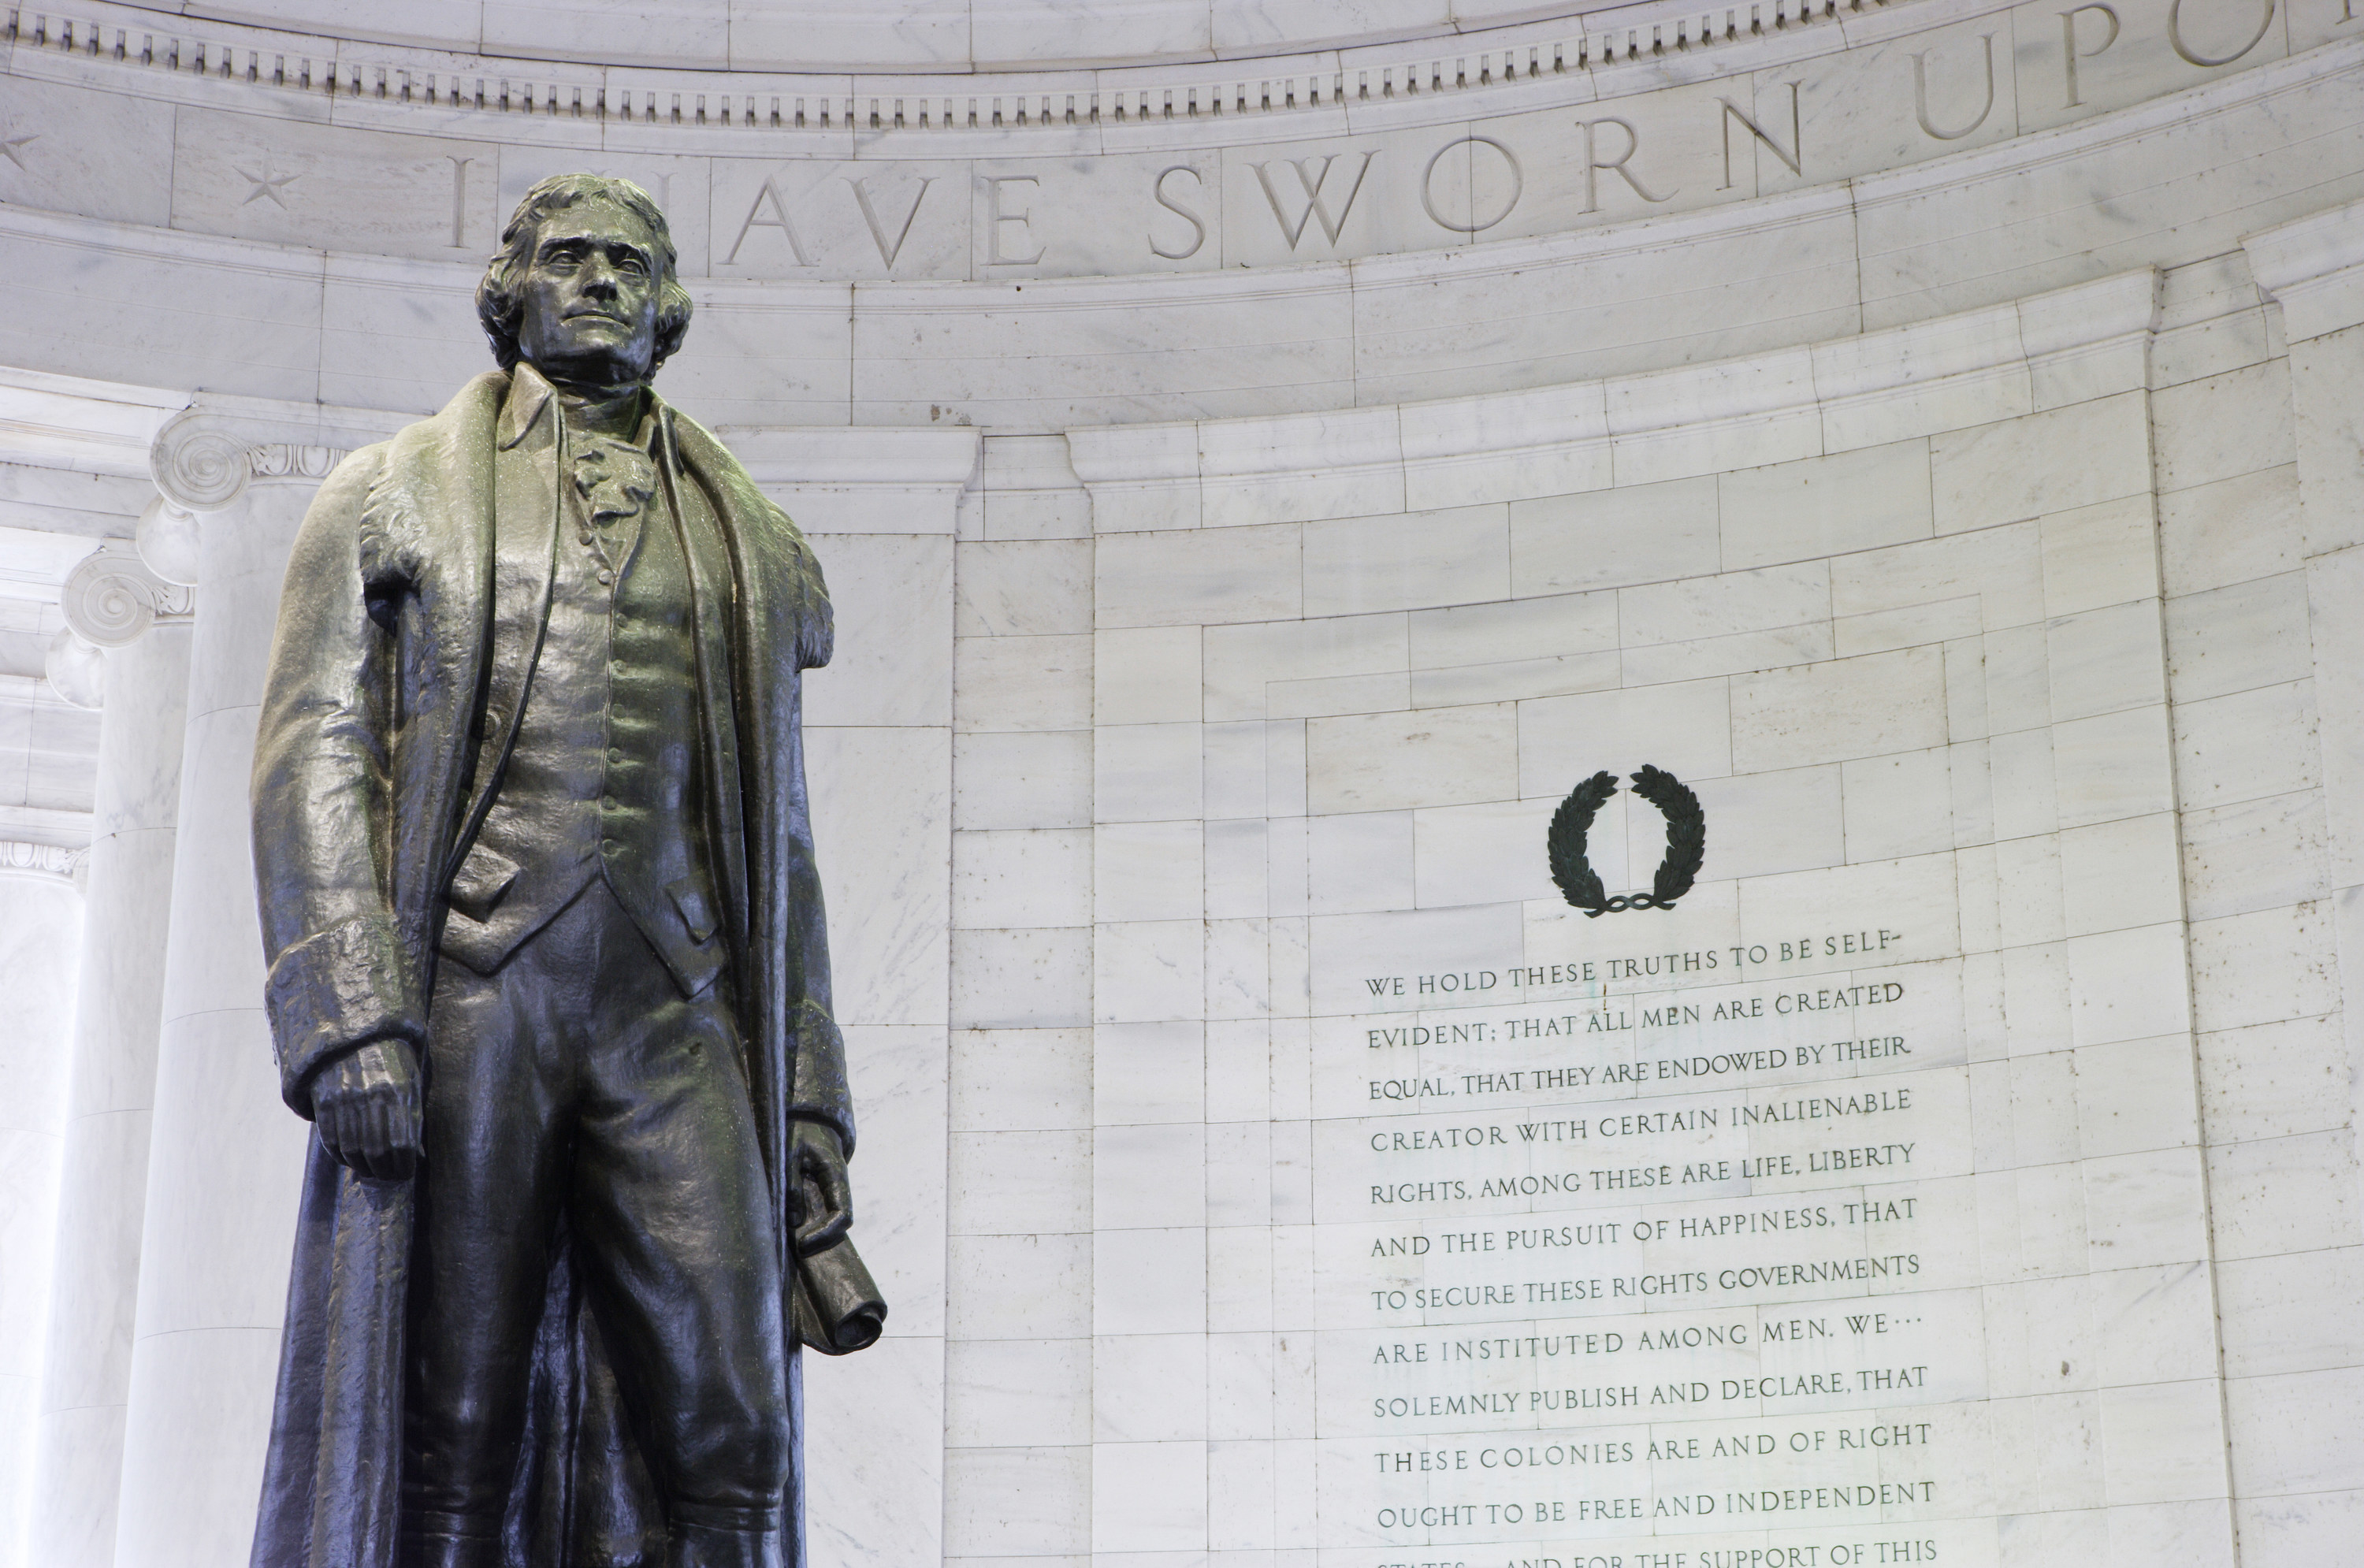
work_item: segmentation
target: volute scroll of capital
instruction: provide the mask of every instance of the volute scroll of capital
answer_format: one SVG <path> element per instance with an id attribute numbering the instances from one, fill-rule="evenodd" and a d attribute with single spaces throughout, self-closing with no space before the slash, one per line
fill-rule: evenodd
<path id="1" fill-rule="evenodd" d="M 325 477 L 352 447 L 381 438 L 384 432 L 350 430 L 329 419 L 325 429 L 309 420 L 251 417 L 207 406 L 193 406 L 173 417 L 160 429 L 151 445 L 150 459 L 151 477 L 167 500 L 189 512 L 205 513 L 227 509 L 257 480 L 317 481 Z M 340 445 L 306 439 L 322 433 L 347 438 Z"/>
<path id="2" fill-rule="evenodd" d="M 149 568 L 128 541 L 108 540 L 76 565 L 67 577 L 60 602 L 68 625 L 78 638 L 96 648 L 120 648 L 135 641 L 159 619 L 187 618 L 193 608 L 193 593 L 188 587 L 165 582 Z"/>
<path id="3" fill-rule="evenodd" d="M 242 494 L 251 477 L 249 443 L 218 428 L 204 412 L 193 408 L 174 417 L 160 429 L 151 447 L 151 469 L 157 486 L 170 501 L 191 512 L 210 512 L 229 506 Z"/>

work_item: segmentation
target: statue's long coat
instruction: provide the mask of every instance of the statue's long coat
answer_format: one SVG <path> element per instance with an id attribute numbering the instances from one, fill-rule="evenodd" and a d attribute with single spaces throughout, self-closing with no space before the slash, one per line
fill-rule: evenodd
<path id="1" fill-rule="evenodd" d="M 546 382 L 524 371 L 479 376 L 440 414 L 340 463 L 310 506 L 290 562 L 261 717 L 253 777 L 255 862 L 270 977 L 266 995 L 285 1097 L 308 1116 L 307 1075 L 326 1060 L 373 1038 L 401 1037 L 424 1049 L 445 890 L 492 795 L 537 650 L 496 644 L 496 607 L 523 595 L 545 620 L 559 513 L 554 465 L 508 452 L 539 418 L 560 417 Z M 691 564 L 700 694 L 702 775 L 776 1230 L 785 1244 L 789 1219 L 781 1158 L 789 1118 L 824 1119 L 853 1146 L 840 1037 L 831 1020 L 824 929 L 802 771 L 799 673 L 828 661 L 831 617 L 820 573 L 799 532 L 710 434 L 659 404 L 660 462 Z M 306 1172 L 272 1441 L 252 1562 L 260 1568 L 392 1568 L 399 1485 L 406 1290 L 413 1226 L 409 1184 L 362 1181 L 313 1139 Z M 632 1561 L 662 1523 L 563 1242 L 534 1356 L 527 1440 L 509 1504 L 507 1562 L 517 1568 Z M 494 511 L 535 521 L 495 540 Z"/>

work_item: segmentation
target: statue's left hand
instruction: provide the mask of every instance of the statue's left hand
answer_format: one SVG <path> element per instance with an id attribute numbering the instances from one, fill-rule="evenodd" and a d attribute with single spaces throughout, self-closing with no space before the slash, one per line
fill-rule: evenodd
<path id="1" fill-rule="evenodd" d="M 389 1037 L 368 1041 L 318 1068 L 309 1083 L 317 1134 L 329 1152 L 361 1176 L 383 1180 L 407 1180 L 414 1173 L 422 1148 L 421 1111 L 423 1084 L 413 1048 L 402 1040 Z"/>
<path id="2" fill-rule="evenodd" d="M 800 1119 L 791 1123 L 788 1181 L 796 1249 L 799 1256 L 808 1256 L 831 1246 L 844 1236 L 853 1219 L 846 1160 L 834 1129 L 820 1122 Z"/>

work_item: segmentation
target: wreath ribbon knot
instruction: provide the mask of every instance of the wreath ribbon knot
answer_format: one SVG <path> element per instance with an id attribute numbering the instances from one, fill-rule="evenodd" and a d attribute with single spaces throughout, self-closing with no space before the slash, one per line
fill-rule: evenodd
<path id="1" fill-rule="evenodd" d="M 1632 909 L 1670 909 L 1691 889 L 1703 860 L 1704 817 L 1696 795 L 1673 774 L 1647 763 L 1632 776 L 1633 792 L 1658 808 L 1667 820 L 1667 848 L 1649 892 L 1608 895 L 1587 857 L 1587 838 L 1595 815 L 1619 787 L 1614 773 L 1601 770 L 1578 784 L 1556 810 L 1546 836 L 1551 875 L 1568 903 L 1592 917 Z"/>

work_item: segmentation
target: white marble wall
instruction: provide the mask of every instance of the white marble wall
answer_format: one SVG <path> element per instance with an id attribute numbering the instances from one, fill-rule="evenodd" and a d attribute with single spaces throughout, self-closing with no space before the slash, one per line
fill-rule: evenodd
<path id="1" fill-rule="evenodd" d="M 1747 17 L 1679 11 L 1620 27 L 1613 12 L 1468 36 L 1438 49 L 1308 51 L 1321 35 L 1273 36 L 1256 57 L 1195 71 L 861 77 L 680 76 L 574 70 L 543 83 L 526 61 L 379 50 L 323 37 L 205 27 L 156 34 L 154 18 L 118 6 L 15 40 L 10 126 L 48 127 L 0 172 L 17 199 L 226 237 L 446 261 L 488 246 L 509 206 L 534 177 L 592 159 L 639 177 L 679 216 L 688 272 L 725 279 L 1030 279 L 1260 268 L 1500 242 L 1728 205 L 1993 146 L 2269 64 L 2354 30 L 2325 0 L 2260 10 L 2142 3 L 2081 17 L 2072 73 L 2057 11 L 2035 1 L 1925 0 L 1883 8 L 1782 3 Z M 117 174 L 100 206 L 63 197 L 66 181 L 102 170 Z M 561 113 L 523 137 L 503 123 L 556 91 Z M 677 19 L 634 12 L 625 24 L 663 37 Z M 1064 37 L 1084 39 L 1092 25 L 1069 9 Z"/>
<path id="2" fill-rule="evenodd" d="M 2325 923 L 2312 915 L 2308 814 L 2322 808 L 2298 723 L 2196 750 L 2216 703 L 2306 676 L 2304 606 L 2261 586 L 2292 513 L 2257 476 L 2290 461 L 2276 346 L 2237 256 L 2164 278 L 2155 342 L 2149 274 L 1875 339 L 1603 386 L 1303 419 L 1070 434 L 1096 522 L 1095 1220 L 1096 1287 L 1091 1515 L 1096 1551 L 1270 1552 L 1316 1546 L 1542 1544 L 1499 1531 L 1393 1538 L 1370 1531 L 1367 1262 L 1325 1240 L 1377 1173 L 1333 1133 L 1372 1073 L 1351 994 L 1366 970 L 1413 973 L 1701 943 L 1693 933 L 1834 926 L 1900 903 L 1940 932 L 1908 969 L 1946 999 L 1910 1017 L 1963 1109 L 1925 1122 L 1930 1180 L 1894 1189 L 1968 1207 L 1923 1232 L 1928 1340 L 1949 1503 L 1891 1516 L 1959 1561 L 2231 1561 L 2236 1498 L 2246 1562 L 2336 1562 L 2347 1409 L 2314 1402 L 2306 1440 L 2265 1440 L 2275 1360 L 2318 1373 L 2354 1365 L 2350 1126 Z M 1656 934 L 1588 931 L 1544 879 L 1542 826 L 1576 776 L 1650 760 L 1694 781 L 1710 814 L 1709 882 Z M 1594 851 L 1611 889 L 1644 882 L 1658 840 L 1655 813 L 1611 814 Z M 2295 1029 L 2310 1011 L 2319 1050 L 2225 1032 Z M 2292 1120 L 2307 1071 L 2335 1091 Z M 2292 795 L 2261 807 L 2224 770 Z M 2236 895 L 2219 846 L 2249 845 Z"/>
<path id="3" fill-rule="evenodd" d="M 954 517 L 977 462 L 975 435 L 959 431 L 881 433 L 869 483 L 824 493 L 781 484 L 767 486 L 808 532 L 828 580 L 837 617 L 837 655 L 830 668 L 807 678 L 805 724 L 816 837 L 827 898 L 838 1017 L 843 1025 L 860 1136 L 853 1166 L 857 1240 L 891 1307 L 885 1339 L 850 1361 L 806 1355 L 810 1549 L 820 1562 L 933 1562 L 942 1555 L 948 1299 L 946 1184 L 950 842 L 953 772 Z M 775 462 L 810 482 L 812 458 L 792 454 Z M 746 451 L 765 476 L 760 444 Z"/>
<path id="4" fill-rule="evenodd" d="M 1659 376 L 1327 416 L 1007 437 L 935 436 L 742 435 L 753 466 L 813 529 L 842 607 L 843 659 L 812 685 L 813 769 L 865 1129 L 864 1202 L 898 1330 L 877 1352 L 813 1368 L 817 1549 L 850 1560 L 1368 1551 L 1367 1421 L 1355 1416 L 1357 1259 L 1336 1250 L 1336 1192 L 1366 1183 L 1340 1140 L 1363 1059 L 1337 1029 L 1365 960 L 1579 959 L 1594 939 L 1542 880 L 1540 824 L 1597 751 L 1677 768 L 1708 803 L 1712 860 L 1674 930 L 1736 938 L 1903 905 L 1936 925 L 1909 959 L 1960 1001 L 1929 1013 L 1932 1193 L 1971 1191 L 1956 1234 L 1929 1241 L 1932 1296 L 1983 1353 L 1948 1346 L 1949 1482 L 1977 1495 L 1920 1520 L 1969 1561 L 2145 1555 L 2169 1536 L 2222 1562 L 2237 1507 L 2248 1562 L 2319 1562 L 2346 1507 L 2336 1414 L 2306 1405 L 2323 1443 L 2292 1446 L 2282 1405 L 2359 1360 L 2334 1312 L 2354 1247 L 2349 1103 L 2303 1086 L 2345 1060 L 2308 825 L 2325 807 L 2303 734 L 2311 623 L 2289 593 L 2294 455 L 2286 351 L 2238 254 L 1903 329 Z M 241 1444 L 173 1460 L 174 1407 L 259 1408 L 269 1360 L 260 1340 L 247 1376 L 208 1380 L 154 1362 L 136 1395 L 126 1561 L 154 1561 L 168 1516 L 236 1558 Z M 184 1362 L 221 1312 L 173 1248 L 142 1283 Z M 255 1218 L 237 1254 L 272 1242 L 267 1195 L 174 1139 L 173 1183 Z M 1612 886 L 1641 881 L 1657 829 L 1611 807 L 1593 851 Z M 2009 1465 L 2031 1443 L 2049 1455 L 2041 1485 Z"/>
<path id="5" fill-rule="evenodd" d="M 2185 548 L 2167 554 L 2172 595 L 2178 553 L 2191 565 L 2168 621 L 2179 704 L 2188 684 L 2197 700 L 2179 711 L 2180 767 L 2210 791 L 2185 809 L 2186 874 L 2195 923 L 2195 971 L 2221 989 L 2197 991 L 2219 1220 L 2227 1406 L 2243 1540 L 2291 1562 L 2335 1562 L 2350 1551 L 2359 1517 L 2355 1360 L 2335 1325 L 2364 1294 L 2357 1248 L 2358 946 L 2353 923 L 2356 844 L 2358 499 L 2352 386 L 2357 366 L 2358 211 L 2351 206 L 2253 238 L 2225 266 L 2213 320 L 2190 333 L 2214 352 L 2192 359 L 2180 396 L 2186 423 L 2160 441 L 2163 493 L 2171 454 L 2191 448 L 2162 518 L 2183 515 Z M 2239 280 L 2244 264 L 2268 303 L 2253 321 Z"/>
<path id="6" fill-rule="evenodd" d="M 1958 0 L 1715 17 L 1469 4 L 905 6 L 426 3 L 369 26 L 307 0 L 138 7 L 90 1 L 72 19 L 23 12 L 0 61 L 0 261 L 34 305 L 0 319 L 0 521 L 39 540 L 118 533 L 157 422 L 197 388 L 255 443 L 325 420 L 362 440 L 439 403 L 485 361 L 467 296 L 507 204 L 541 174 L 589 165 L 640 178 L 672 208 L 700 316 L 665 390 L 725 436 L 813 534 L 841 606 L 840 662 L 809 685 L 810 767 L 864 1140 L 855 1166 L 864 1244 L 896 1307 L 885 1343 L 848 1362 L 809 1361 L 816 1561 L 1297 1568 L 1644 1551 L 1631 1527 L 1382 1529 L 1375 1451 L 1480 1450 L 1466 1424 L 1372 1414 L 1368 1400 L 1466 1389 L 1372 1366 L 1371 1240 L 1442 1233 L 1443 1211 L 1374 1228 L 1367 1130 L 1452 1126 L 1424 1107 L 1370 1120 L 1367 976 L 1622 956 L 1648 931 L 1733 943 L 1909 907 L 1913 1039 L 1914 1133 L 1919 1284 L 1887 1296 L 1933 1385 L 1878 1408 L 1932 1425 L 1938 1493 L 1877 1522 L 1968 1562 L 2345 1564 L 2364 1506 L 2358 1168 L 2358 657 L 2364 225 L 2355 21 L 2335 0 L 2114 5 L 2116 14 Z M 262 1078 L 239 816 L 252 682 L 287 505 L 244 530 L 187 728 L 197 831 L 185 844 L 124 1484 L 106 1443 L 57 1444 L 64 1496 L 120 1490 L 125 1565 L 239 1561 L 277 1328 L 294 1126 Z M 1677 915 L 1572 916 L 1542 874 L 1541 827 L 1578 772 L 1653 761 L 1694 783 L 1710 816 L 1707 879 Z M 83 833 L 91 719 L 59 711 L 54 737 L 15 726 L 0 827 Z M 1658 828 L 1621 795 L 1592 836 L 1612 891 L 1645 880 Z M 1768 1431 L 1833 1430 L 1854 1396 L 1746 1412 Z M 124 1372 L 130 1300 L 90 1312 L 91 1365 Z M 1847 1514 L 1756 1538 L 1833 1548 L 1888 1539 Z M 90 1123 L 142 1131 L 143 1093 L 102 1078 Z M 1661 1321 L 1823 1311 L 1767 1291 Z M 1420 1507 L 1534 1500 L 1444 1480 L 1409 1495 Z M 1683 1270 L 1711 1251 L 1627 1248 L 1600 1271 Z M 42 1396 L 61 1418 L 122 1398 L 117 1378 Z M 8 671 L 54 621 L 0 614 Z M 114 1513 L 74 1506 L 66 1540 L 103 1544 Z M 1677 1462 L 1646 1460 L 1643 1496 L 1689 1485 Z M 1634 1336 L 1651 1314 L 1565 1314 Z"/>
<path id="7" fill-rule="evenodd" d="M 2140 264 L 2181 265 L 2234 248 L 2243 235 L 2358 194 L 2353 25 L 2307 0 L 2232 65 L 2202 69 L 2161 47 L 2165 7 L 2126 10 L 2123 40 L 2092 59 L 2068 107 L 2055 11 L 1973 0 L 1915 4 L 1582 71 L 1299 110 L 950 130 L 892 127 L 808 133 L 752 126 L 430 106 L 400 83 L 332 99 L 271 83 L 271 61 L 305 58 L 288 39 L 251 39 L 229 75 L 135 65 L 20 37 L 9 48 L 0 112 L 0 256 L 15 274 L 76 281 L 0 327 L 0 360 L 99 378 L 425 413 L 484 358 L 467 296 L 505 207 L 535 177 L 587 163 L 642 179 L 673 210 L 706 322 L 671 373 L 688 399 L 733 424 L 974 424 L 1004 431 L 1388 402 L 1663 367 L 1946 314 Z M 1989 31 L 1997 34 L 1997 105 L 1979 133 L 1948 141 L 1919 128 L 1912 56 L 1953 61 Z M 1520 208 L 1468 242 L 1429 213 L 1474 223 L 1494 156 L 1454 139 L 1482 128 L 1521 161 Z M 1614 117 L 1636 127 L 1635 188 L 1594 166 L 1618 158 Z M 1323 179 L 1337 237 L 1309 210 L 1301 182 Z M 1969 114 L 1932 87 L 1939 131 Z M 1741 129 L 1727 100 L 1774 139 Z"/>
<path id="8" fill-rule="evenodd" d="M 1090 508 L 1058 436 L 987 438 L 979 492 L 964 514 L 957 560 L 953 891 L 951 1214 L 944 1552 L 948 1560 L 1079 1560 L 1091 1551 L 1095 1073 L 1091 1041 L 1094 710 Z"/>

